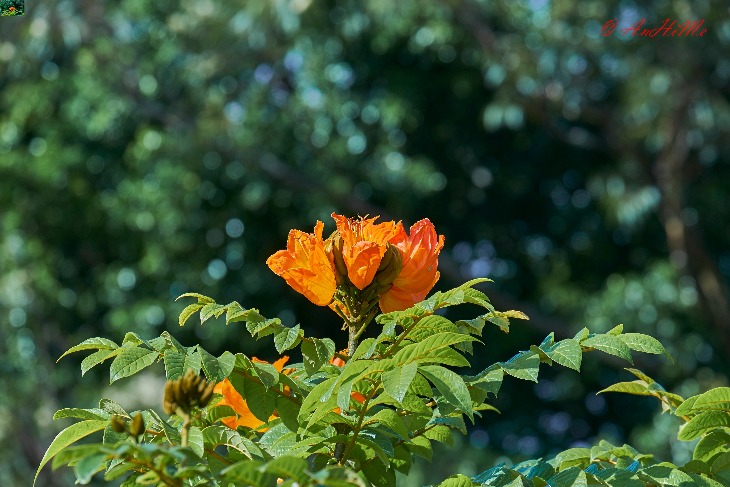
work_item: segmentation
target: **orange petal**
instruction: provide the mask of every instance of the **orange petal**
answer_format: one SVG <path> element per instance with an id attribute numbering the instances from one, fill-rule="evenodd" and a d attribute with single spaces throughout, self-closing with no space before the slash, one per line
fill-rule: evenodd
<path id="1" fill-rule="evenodd" d="M 288 361 L 289 360 L 289 356 L 282 356 L 281 358 L 277 360 L 272 364 L 275 368 L 277 371 L 281 372 L 284 366 Z"/>
<path id="2" fill-rule="evenodd" d="M 396 236 L 402 228 L 402 224 L 390 221 L 377 224 L 375 222 L 379 217 L 368 219 L 363 218 L 357 219 L 350 219 L 332 212 L 332 217 L 335 221 L 339 232 L 343 240 L 343 248 L 342 252 L 350 281 L 360 290 L 368 286 L 373 280 L 385 252 L 388 241 Z"/>
<path id="3" fill-rule="evenodd" d="M 444 235 L 437 235 L 434 225 L 427 219 L 423 219 L 410 227 L 410 236 L 404 239 L 402 233 L 393 243 L 401 252 L 403 266 L 400 273 L 393 282 L 393 287 L 380 297 L 380 307 L 383 312 L 403 310 L 424 299 L 439 279 L 438 264 L 438 256 L 444 244 Z"/>
<path id="4" fill-rule="evenodd" d="M 359 403 L 362 404 L 366 401 L 366 397 L 362 394 L 358 392 L 352 392 L 351 395 L 352 399 L 353 399 Z"/>
<path id="5" fill-rule="evenodd" d="M 291 230 L 288 237 L 287 249 L 278 251 L 267 259 L 267 264 L 274 273 L 285 279 L 288 285 L 315 304 L 321 306 L 329 305 L 336 290 L 336 280 L 332 265 L 324 249 L 324 243 L 322 239 L 323 223 L 318 221 L 312 235 L 298 230 Z"/>

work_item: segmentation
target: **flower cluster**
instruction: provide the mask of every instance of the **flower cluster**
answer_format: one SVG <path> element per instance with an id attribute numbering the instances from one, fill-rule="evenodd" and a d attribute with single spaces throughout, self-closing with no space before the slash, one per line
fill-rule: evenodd
<path id="1" fill-rule="evenodd" d="M 428 219 L 421 220 L 410 227 L 410 234 L 406 232 L 401 222 L 389 222 L 375 223 L 378 218 L 349 218 L 333 213 L 337 229 L 329 238 L 323 239 L 323 223 L 318 221 L 312 234 L 293 229 L 289 233 L 286 250 L 278 251 L 267 260 L 267 264 L 273 272 L 285 279 L 291 287 L 318 306 L 329 306 L 339 314 L 348 317 L 371 309 L 353 309 L 353 302 L 365 303 L 372 308 L 373 298 L 382 312 L 403 310 L 424 299 L 438 280 L 438 256 L 444 244 L 444 235 L 438 236 L 433 225 Z M 352 301 L 353 296 L 364 299 Z"/>

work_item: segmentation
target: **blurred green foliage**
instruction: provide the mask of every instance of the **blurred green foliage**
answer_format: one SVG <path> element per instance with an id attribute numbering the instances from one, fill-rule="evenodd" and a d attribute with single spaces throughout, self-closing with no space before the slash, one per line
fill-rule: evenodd
<path id="1" fill-rule="evenodd" d="M 299 321 L 327 330 L 340 325 L 328 311 L 314 308 L 264 267 L 266 257 L 283 246 L 289 228 L 307 229 L 331 213 L 384 215 L 410 223 L 427 216 L 446 237 L 440 289 L 486 274 L 497 282 L 486 290 L 498 307 L 524 309 L 533 320 L 497 344 L 484 362 L 506 359 L 501 351 L 525 346 L 552 329 L 568 336 L 587 323 L 598 331 L 623 321 L 628 329 L 657 335 L 680 361 L 641 364 L 675 391 L 687 396 L 728 382 L 730 338 L 727 284 L 730 273 L 730 207 L 724 203 L 729 177 L 730 21 L 721 2 L 531 0 L 526 2 L 421 0 L 214 2 L 210 0 L 93 2 L 31 2 L 24 16 L 2 18 L 0 48 L 0 380 L 0 434 L 0 484 L 26 484 L 58 426 L 50 423 L 51 411 L 70 403 L 92 403 L 105 379 L 91 372 L 81 381 L 76 362 L 53 364 L 64 349 L 92 335 L 118 338 L 127 328 L 152 337 L 167 328 L 181 341 L 268 355 L 233 326 L 178 329 L 174 319 L 182 307 L 171 299 L 189 289 L 255 306 L 292 324 Z M 653 404 L 634 398 L 594 396 L 594 392 L 625 376 L 618 365 L 605 361 L 580 377 L 555 372 L 535 387 L 515 383 L 512 396 L 525 412 L 505 422 L 492 415 L 469 436 L 478 470 L 501 450 L 512 459 L 538 455 L 595 438 L 628 439 L 641 448 L 673 430 L 660 419 L 652 420 Z M 704 20 L 709 33 L 702 37 L 631 37 L 620 32 L 642 18 L 655 27 L 665 19 Z M 634 401 L 636 416 L 617 418 L 620 401 Z M 601 36 L 601 25 L 615 18 L 620 28 L 610 37 Z M 160 401 L 159 382 L 149 376 L 150 404 Z M 70 479 L 45 475 L 43 485 L 68 485 Z M 666 457 L 687 455 L 679 446 Z"/>

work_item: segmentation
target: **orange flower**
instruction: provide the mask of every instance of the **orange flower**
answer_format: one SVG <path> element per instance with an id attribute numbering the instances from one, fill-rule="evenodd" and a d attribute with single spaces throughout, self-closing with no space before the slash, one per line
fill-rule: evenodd
<path id="1" fill-rule="evenodd" d="M 387 249 L 387 243 L 403 231 L 402 224 L 391 221 L 377 224 L 373 223 L 380 217 L 351 219 L 332 213 L 332 218 L 336 221 L 337 229 L 343 240 L 342 254 L 347 270 L 347 278 L 361 291 L 371 283 L 380 265 L 382 259 Z"/>
<path id="2" fill-rule="evenodd" d="M 214 392 L 223 395 L 222 400 L 215 405 L 220 406 L 229 406 L 236 412 L 236 416 L 227 417 L 220 420 L 223 424 L 234 430 L 241 426 L 266 432 L 267 428 L 260 428 L 266 423 L 256 417 L 250 410 L 245 399 L 240 394 L 233 386 L 229 380 L 226 379 L 215 386 Z M 272 364 L 278 372 L 282 372 L 283 367 L 289 360 L 289 356 L 284 356 Z M 262 363 L 269 363 L 253 357 L 251 361 Z M 274 413 L 269 419 L 269 421 L 277 417 Z"/>
<path id="3" fill-rule="evenodd" d="M 337 231 L 324 242 L 322 238 L 323 223 L 318 221 L 312 235 L 293 229 L 289 234 L 286 250 L 278 251 L 267 260 L 269 267 L 278 275 L 284 278 L 288 284 L 315 304 L 322 306 L 328 305 L 343 316 L 367 316 L 371 309 L 352 309 L 333 299 L 338 287 L 338 281 L 350 281 L 359 291 L 363 291 L 376 281 L 380 307 L 383 312 L 403 310 L 424 299 L 438 280 L 438 256 L 444 244 L 444 235 L 438 236 L 432 222 L 425 218 L 410 227 L 410 237 L 406 232 L 401 222 L 390 222 L 375 223 L 378 218 L 348 218 L 332 212 L 332 218 L 336 221 Z M 369 303 L 369 296 L 364 302 Z"/>
<path id="4" fill-rule="evenodd" d="M 400 251 L 402 259 L 402 269 L 393 282 L 392 288 L 380 296 L 379 304 L 381 309 L 384 313 L 406 309 L 414 304 L 423 300 L 439 279 L 440 274 L 437 270 L 439 254 L 444 245 L 444 235 L 437 235 L 434 225 L 427 219 L 422 219 L 410 227 L 410 237 L 403 229 L 395 238 L 390 240 Z"/>
<path id="5" fill-rule="evenodd" d="M 298 230 L 291 230 L 288 237 L 287 249 L 279 251 L 268 258 L 266 263 L 273 272 L 283 278 L 294 289 L 305 296 L 313 303 L 320 306 L 328 305 L 332 301 L 336 288 L 336 279 L 332 265 L 324 249 L 322 234 L 324 224 L 318 220 L 312 235 Z"/>

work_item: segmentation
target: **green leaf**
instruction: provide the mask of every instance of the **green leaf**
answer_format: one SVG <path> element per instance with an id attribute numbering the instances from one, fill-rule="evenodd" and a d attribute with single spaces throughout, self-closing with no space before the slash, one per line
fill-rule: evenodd
<path id="1" fill-rule="evenodd" d="M 414 363 L 410 363 L 405 365 L 383 373 L 382 376 L 383 387 L 387 393 L 400 403 L 403 399 L 415 376 L 418 369 L 418 364 Z"/>
<path id="2" fill-rule="evenodd" d="M 478 387 L 483 390 L 496 396 L 498 393 L 503 381 L 504 373 L 503 369 L 498 364 L 494 364 L 475 376 L 466 376 L 465 381 L 471 386 Z"/>
<path id="3" fill-rule="evenodd" d="M 249 459 L 253 458 L 252 454 L 247 447 L 246 442 L 242 436 L 236 431 L 224 426 L 218 425 L 214 425 L 202 429 L 203 442 L 213 448 L 219 445 L 224 445 L 240 452 Z M 250 439 L 246 441 L 250 443 Z"/>
<path id="4" fill-rule="evenodd" d="M 588 485 L 586 475 L 584 471 L 578 467 L 571 467 L 560 472 L 547 480 L 548 484 L 552 487 L 585 487 Z"/>
<path id="5" fill-rule="evenodd" d="M 265 472 L 274 474 L 280 478 L 293 480 L 300 483 L 305 483 L 308 479 L 306 475 L 307 469 L 307 463 L 304 459 L 288 456 L 276 458 L 265 465 Z"/>
<path id="6" fill-rule="evenodd" d="M 96 349 L 94 350 L 112 350 L 118 348 L 118 345 L 114 342 L 105 338 L 96 337 L 88 339 L 64 352 L 64 354 L 60 356 L 57 362 L 67 355 L 79 351 Z"/>
<path id="7" fill-rule="evenodd" d="M 404 347 L 395 354 L 392 358 L 397 365 L 404 365 L 411 362 L 421 362 L 426 363 L 430 362 L 430 357 L 435 351 L 458 343 L 478 341 L 476 338 L 459 333 L 438 333 L 427 338 L 417 343 L 410 344 Z"/>
<path id="8" fill-rule="evenodd" d="M 688 441 L 696 438 L 715 428 L 726 427 L 730 427 L 730 414 L 722 411 L 705 411 L 695 416 L 687 423 L 684 426 L 678 435 L 678 440 Z"/>
<path id="9" fill-rule="evenodd" d="M 602 351 L 605 353 L 623 358 L 633 364 L 630 348 L 619 338 L 615 336 L 602 334 L 603 335 L 596 335 L 580 342 L 582 346 Z"/>
<path id="10" fill-rule="evenodd" d="M 267 388 L 263 385 L 253 380 L 247 380 L 244 382 L 245 398 L 249 408 L 255 417 L 262 421 L 267 422 L 274 411 L 276 407 L 276 397 L 273 393 L 269 393 Z"/>
<path id="11" fill-rule="evenodd" d="M 730 451 L 730 434 L 723 430 L 719 429 L 710 432 L 699 441 L 695 447 L 693 454 L 693 459 L 697 460 L 708 461 L 719 453 L 726 451 Z"/>
<path id="12" fill-rule="evenodd" d="M 556 343 L 549 347 L 541 349 L 554 361 L 565 367 L 578 371 L 580 371 L 580 368 L 582 360 L 582 350 L 579 342 L 574 339 L 565 339 Z"/>
<path id="13" fill-rule="evenodd" d="M 217 358 L 205 350 L 198 346 L 198 350 L 200 353 L 202 364 L 202 368 L 208 381 L 219 382 L 225 379 L 227 376 L 221 367 Z M 235 355 L 234 357 L 234 363 L 235 361 Z"/>
<path id="14" fill-rule="evenodd" d="M 287 350 L 294 348 L 298 344 L 299 340 L 303 337 L 303 333 L 298 324 L 291 328 L 286 328 L 282 331 L 276 334 L 274 338 L 275 347 L 278 353 L 282 353 Z"/>
<path id="15" fill-rule="evenodd" d="M 538 355 L 533 352 L 520 352 L 507 361 L 497 363 L 506 373 L 520 379 L 537 382 L 540 361 Z"/>
<path id="16" fill-rule="evenodd" d="M 571 448 L 556 455 L 554 462 L 557 468 L 564 470 L 573 466 L 578 466 L 582 468 L 591 462 L 591 450 L 588 448 Z"/>
<path id="17" fill-rule="evenodd" d="M 154 410 L 149 410 L 151 415 L 162 427 L 168 442 L 172 444 L 179 444 L 181 439 L 179 431 L 171 425 L 166 421 L 161 418 Z"/>
<path id="18" fill-rule="evenodd" d="M 192 426 L 189 430 L 188 435 L 188 445 L 193 452 L 200 457 L 203 457 L 204 453 L 204 440 L 202 432 L 200 428 L 196 426 Z"/>
<path id="19" fill-rule="evenodd" d="M 706 392 L 692 397 L 693 401 L 687 405 L 692 407 L 682 407 L 680 414 L 684 415 L 699 411 L 717 410 L 730 412 L 730 387 L 717 387 Z"/>
<path id="20" fill-rule="evenodd" d="M 166 375 L 167 380 L 177 380 L 184 374 L 183 365 L 187 354 L 182 353 L 172 349 L 165 351 L 163 359 Z"/>
<path id="21" fill-rule="evenodd" d="M 221 472 L 224 476 L 226 482 L 232 482 L 236 485 L 243 485 L 255 487 L 265 487 L 275 485 L 276 481 L 276 476 L 262 471 L 259 462 L 250 460 L 236 463 L 226 468 Z"/>
<path id="22" fill-rule="evenodd" d="M 199 310 L 203 308 L 203 304 L 190 304 L 183 309 L 179 316 L 179 325 L 184 326 L 188 319 Z"/>
<path id="23" fill-rule="evenodd" d="M 215 302 L 212 298 L 202 295 L 198 293 L 184 293 L 176 298 L 176 301 L 184 297 L 192 297 L 197 298 L 199 304 L 204 304 L 213 303 Z"/>
<path id="24" fill-rule="evenodd" d="M 90 444 L 85 444 L 67 447 L 56 454 L 51 463 L 53 471 L 57 469 L 61 466 L 69 466 L 73 465 L 83 458 L 100 452 L 100 445 L 97 443 L 92 443 Z"/>
<path id="25" fill-rule="evenodd" d="M 450 428 L 445 425 L 440 425 L 436 424 L 430 429 L 424 432 L 424 436 L 430 440 L 439 442 L 445 444 L 449 446 L 453 446 L 453 435 Z"/>
<path id="26" fill-rule="evenodd" d="M 53 416 L 54 420 L 66 418 L 70 418 L 94 420 L 108 420 L 111 415 L 106 411 L 102 409 L 90 409 L 68 408 L 57 411 Z"/>
<path id="27" fill-rule="evenodd" d="M 111 414 L 116 414 L 128 417 L 130 416 L 118 403 L 110 399 L 102 398 L 99 403 L 99 407 L 105 411 L 109 412 Z"/>
<path id="28" fill-rule="evenodd" d="M 70 445 L 94 432 L 99 431 L 105 428 L 107 424 L 107 420 L 85 420 L 70 426 L 61 431 L 54 439 L 48 449 L 45 453 L 37 470 L 34 479 L 33 485 L 35 485 L 38 475 L 43 467 L 49 461 L 59 452 Z"/>
<path id="29" fill-rule="evenodd" d="M 322 399 L 325 395 L 335 383 L 338 377 L 332 377 L 316 385 L 304 399 L 301 406 L 298 418 L 300 423 L 304 422 L 309 417 L 311 413 L 316 407 L 325 402 Z"/>
<path id="30" fill-rule="evenodd" d="M 730 483 L 730 452 L 719 455 L 712 463 L 711 468 L 713 476 L 726 483 Z"/>
<path id="31" fill-rule="evenodd" d="M 614 384 L 600 391 L 596 394 L 607 392 L 618 392 L 636 395 L 649 396 L 654 396 L 655 394 L 641 381 L 635 381 L 631 382 L 622 382 Z"/>
<path id="32" fill-rule="evenodd" d="M 495 311 L 484 315 L 484 318 L 488 321 L 498 326 L 500 330 L 506 333 L 509 333 L 509 328 L 510 324 L 509 319 L 499 312 Z"/>
<path id="33" fill-rule="evenodd" d="M 648 335 L 637 333 L 626 333 L 616 336 L 622 341 L 632 350 L 633 350 L 645 353 L 658 354 L 662 354 L 671 359 L 672 357 L 662 344 L 655 338 Z"/>
<path id="34" fill-rule="evenodd" d="M 132 375 L 153 364 L 159 356 L 159 352 L 143 348 L 134 347 L 136 348 L 126 348 L 115 358 L 110 367 L 110 384 L 118 380 Z"/>
<path id="35" fill-rule="evenodd" d="M 235 410 L 232 407 L 225 405 L 221 406 L 216 406 L 207 408 L 206 418 L 208 422 L 213 423 L 218 421 L 223 418 L 233 417 L 236 416 Z"/>
<path id="36" fill-rule="evenodd" d="M 216 303 L 210 303 L 203 306 L 200 311 L 200 319 L 202 324 L 214 315 L 216 319 L 226 311 L 226 306 L 221 305 Z"/>
<path id="37" fill-rule="evenodd" d="M 86 372 L 95 366 L 103 362 L 108 359 L 117 356 L 124 349 L 118 348 L 116 349 L 107 349 L 99 350 L 91 354 L 83 359 L 81 363 L 81 371 L 83 377 Z"/>
<path id="38" fill-rule="evenodd" d="M 106 453 L 98 453 L 86 457 L 80 460 L 74 467 L 74 472 L 76 476 L 78 484 L 84 485 L 89 483 L 94 474 L 104 469 L 105 464 L 108 457 Z"/>
<path id="39" fill-rule="evenodd" d="M 449 477 L 439 484 L 438 487 L 468 487 L 477 486 L 480 485 L 474 482 L 467 476 L 460 474 Z"/>
<path id="40" fill-rule="evenodd" d="M 195 351 L 191 353 L 184 353 L 171 349 L 166 351 L 163 357 L 166 373 L 166 378 L 169 380 L 176 380 L 183 376 L 187 370 L 192 369 L 195 374 L 199 374 L 201 369 L 201 356 L 199 352 Z"/>
<path id="41" fill-rule="evenodd" d="M 299 406 L 294 401 L 282 396 L 278 396 L 276 399 L 276 409 L 278 414 L 285 426 L 293 432 L 297 432 L 299 427 L 298 417 L 299 411 Z"/>
<path id="42" fill-rule="evenodd" d="M 127 332 L 124 337 L 122 342 L 122 346 L 139 346 L 145 344 L 145 341 L 137 334 L 133 332 Z"/>
<path id="43" fill-rule="evenodd" d="M 218 359 L 218 363 L 223 376 L 227 378 L 232 372 L 234 368 L 236 359 L 235 355 L 228 351 L 224 351 Z"/>
<path id="44" fill-rule="evenodd" d="M 424 365 L 419 367 L 418 371 L 428 379 L 439 391 L 447 402 L 457 408 L 468 416 L 473 422 L 473 413 L 470 395 L 463 379 L 457 374 L 440 366 L 428 365 Z"/>
<path id="45" fill-rule="evenodd" d="M 427 460 L 427 461 L 431 461 L 433 453 L 431 443 L 428 439 L 422 436 L 417 436 L 411 439 L 411 440 L 407 445 L 412 454 L 417 455 Z"/>
<path id="46" fill-rule="evenodd" d="M 395 469 L 386 469 L 381 465 L 376 462 L 369 462 L 364 465 L 362 472 L 373 487 L 396 487 L 396 480 Z"/>
<path id="47" fill-rule="evenodd" d="M 409 439 L 409 433 L 401 417 L 394 410 L 386 408 L 379 411 L 368 419 L 366 424 L 375 421 L 385 426 L 401 437 L 403 439 Z"/>
<path id="48" fill-rule="evenodd" d="M 329 339 L 324 339 L 312 338 L 302 343 L 301 348 L 304 366 L 308 375 L 314 375 L 325 364 L 333 357 L 336 349 L 334 342 Z"/>
<path id="49" fill-rule="evenodd" d="M 681 471 L 671 464 L 667 463 L 662 463 L 639 470 L 637 473 L 640 479 L 645 481 L 648 480 L 663 486 L 676 486 L 693 485 L 693 479 L 687 474 Z"/>

